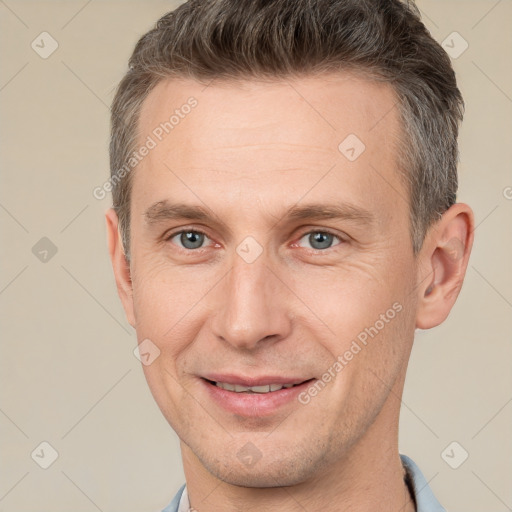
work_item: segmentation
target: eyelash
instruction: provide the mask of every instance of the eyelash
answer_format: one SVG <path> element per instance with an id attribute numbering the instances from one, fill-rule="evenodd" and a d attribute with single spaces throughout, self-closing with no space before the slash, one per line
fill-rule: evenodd
<path id="1" fill-rule="evenodd" d="M 340 243 L 332 246 L 328 248 L 322 250 L 318 249 L 314 249 L 302 248 L 307 250 L 312 253 L 325 253 L 343 243 L 347 241 L 346 239 L 327 229 L 316 229 L 303 232 L 298 239 L 299 242 L 304 236 L 316 233 L 328 234 L 339 240 Z M 211 239 L 210 238 L 207 233 L 199 229 L 189 229 L 185 228 L 165 236 L 165 241 L 171 241 L 174 237 L 183 233 L 191 232 L 203 235 L 207 238 Z M 197 249 L 188 249 L 177 246 L 180 250 L 188 253 L 192 253 L 201 251 L 201 249 L 206 249 L 205 247 L 201 247 Z M 295 244 L 298 242 L 294 242 L 294 246 Z"/>

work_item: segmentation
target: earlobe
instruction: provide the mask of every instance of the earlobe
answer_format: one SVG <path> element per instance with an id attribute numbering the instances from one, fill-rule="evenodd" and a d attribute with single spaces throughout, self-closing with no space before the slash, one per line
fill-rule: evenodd
<path id="1" fill-rule="evenodd" d="M 421 263 L 418 278 L 418 306 L 416 320 L 416 327 L 422 329 L 429 329 L 442 323 L 447 317 L 453 306 L 462 286 L 473 243 L 474 219 L 473 213 L 469 206 L 461 203 L 454 205 L 444 213 L 440 221 L 430 229 L 420 255 Z"/>
<path id="2" fill-rule="evenodd" d="M 125 255 L 119 228 L 118 217 L 114 209 L 109 209 L 106 213 L 107 235 L 109 252 L 117 287 L 118 293 L 122 303 L 128 322 L 135 328 L 135 323 L 133 301 L 132 286 L 130 266 Z"/>

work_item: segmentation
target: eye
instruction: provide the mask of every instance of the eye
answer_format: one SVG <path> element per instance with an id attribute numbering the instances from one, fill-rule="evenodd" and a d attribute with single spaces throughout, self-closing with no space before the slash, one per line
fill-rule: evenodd
<path id="1" fill-rule="evenodd" d="M 303 235 L 297 244 L 300 245 L 303 240 L 306 240 L 310 245 L 312 249 L 317 250 L 323 250 L 331 248 L 335 239 L 342 242 L 341 238 L 329 232 L 323 231 L 312 231 Z"/>
<path id="2" fill-rule="evenodd" d="M 183 230 L 176 233 L 171 234 L 168 238 L 168 240 L 187 250 L 193 250 L 201 248 L 204 242 L 208 238 L 206 234 L 200 231 L 194 230 Z M 179 243 L 172 241 L 176 238 Z"/>
<path id="3" fill-rule="evenodd" d="M 203 245 L 209 238 L 203 231 L 191 230 L 183 230 L 174 233 L 168 236 L 167 240 L 186 250 L 191 251 L 203 248 Z M 310 249 L 323 251 L 332 247 L 335 240 L 336 240 L 340 243 L 343 241 L 340 237 L 327 231 L 311 231 L 304 234 L 295 245 L 301 246 L 304 241 L 310 244 Z"/>

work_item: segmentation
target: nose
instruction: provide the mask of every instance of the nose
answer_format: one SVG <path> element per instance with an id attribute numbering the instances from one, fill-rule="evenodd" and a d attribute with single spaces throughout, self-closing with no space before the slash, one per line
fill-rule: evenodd
<path id="1" fill-rule="evenodd" d="M 264 253 L 254 262 L 248 263 L 236 254 L 231 269 L 219 285 L 217 292 L 212 299 L 216 301 L 212 323 L 213 334 L 227 343 L 238 349 L 255 350 L 265 344 L 273 343 L 288 336 L 291 329 L 291 319 L 289 314 L 290 298 L 290 292 L 286 293 L 286 287 L 283 283 L 270 268 Z"/>

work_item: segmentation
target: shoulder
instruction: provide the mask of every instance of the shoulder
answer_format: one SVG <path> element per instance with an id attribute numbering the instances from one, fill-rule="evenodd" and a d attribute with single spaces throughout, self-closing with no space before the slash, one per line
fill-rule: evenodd
<path id="1" fill-rule="evenodd" d="M 171 502 L 160 512 L 178 512 L 178 508 L 180 501 L 181 497 L 186 486 L 185 483 L 178 491 Z"/>
<path id="2" fill-rule="evenodd" d="M 446 511 L 437 500 L 431 490 L 427 481 L 419 468 L 413 460 L 405 455 L 400 454 L 401 459 L 404 467 L 410 480 L 416 503 L 416 508 L 417 512 L 446 512 Z"/>

